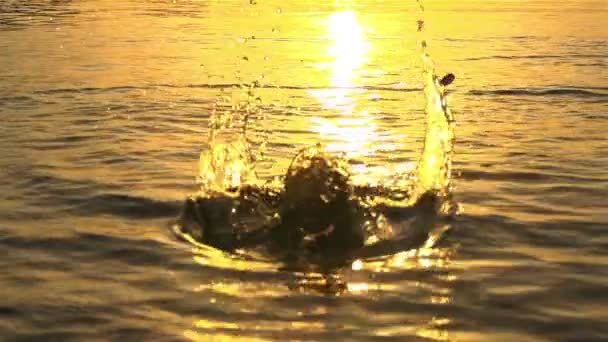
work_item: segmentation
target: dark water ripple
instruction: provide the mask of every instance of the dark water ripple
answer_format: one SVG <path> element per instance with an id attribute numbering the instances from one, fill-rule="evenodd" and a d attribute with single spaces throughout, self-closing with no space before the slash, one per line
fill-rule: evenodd
<path id="1" fill-rule="evenodd" d="M 80 14 L 78 10 L 71 8 L 72 0 L 29 0 L 27 1 L 19 0 L 13 1 L 3 1 L 0 5 L 0 31 L 7 30 L 16 30 L 23 29 L 29 26 L 52 26 L 65 25 L 70 23 L 69 19 Z"/>
<path id="2" fill-rule="evenodd" d="M 153 199 L 143 198 L 120 194 L 101 194 L 92 198 L 80 199 L 74 201 L 73 213 L 82 215 L 99 214 L 109 214 L 115 216 L 133 219 L 159 218 L 176 217 L 181 208 L 182 202 L 165 202 Z"/>
<path id="3" fill-rule="evenodd" d="M 573 88 L 514 88 L 512 89 L 480 90 L 471 90 L 467 93 L 471 95 L 480 96 L 516 96 L 520 97 L 533 96 L 570 96 L 578 98 L 597 98 L 608 99 L 608 92 L 601 92 L 608 90 L 605 88 L 587 89 Z"/>
<path id="4" fill-rule="evenodd" d="M 557 174 L 553 174 L 546 172 L 519 171 L 497 172 L 478 170 L 464 169 L 459 172 L 459 176 L 466 180 L 475 180 L 482 179 L 502 181 L 516 180 L 517 182 L 530 183 L 536 183 L 540 181 L 546 181 L 551 180 L 555 182 L 559 182 L 562 181 L 568 183 L 586 182 L 604 184 L 608 182 L 608 178 L 604 177 L 599 178 L 591 177 L 584 177 L 577 175 Z M 578 189 L 585 189 L 584 185 Z M 556 187 L 555 190 L 560 189 Z"/>
<path id="5" fill-rule="evenodd" d="M 186 196 L 195 191 L 196 163 L 205 140 L 211 110 L 234 111 L 233 102 L 221 99 L 253 89 L 268 120 L 251 124 L 251 140 L 258 144 L 271 126 L 267 160 L 258 164 L 265 176 L 280 174 L 297 149 L 316 142 L 322 135 L 309 124 L 310 117 L 339 121 L 345 117 L 340 109 L 330 110 L 313 94 L 354 99 L 355 111 L 368 110 L 374 125 L 377 138 L 390 143 L 358 161 L 377 168 L 415 160 L 422 141 L 420 92 L 407 50 L 413 42 L 404 23 L 414 19 L 402 2 L 375 3 L 362 1 L 353 6 L 370 25 L 387 25 L 387 32 L 368 32 L 372 55 L 359 69 L 370 71 L 346 86 L 328 85 L 334 71 L 327 69 L 323 20 L 336 9 L 329 3 L 163 1 L 100 1 L 0 0 L 0 249 L 4 252 L 0 265 L 0 340 L 212 340 L 216 339 L 410 341 L 599 341 L 608 338 L 605 289 L 608 282 L 608 182 L 607 103 L 605 4 L 601 1 L 566 1 L 557 5 L 535 0 L 523 3 L 441 3 L 441 8 L 428 2 L 429 29 L 438 30 L 429 42 L 439 71 L 456 73 L 451 102 L 458 122 L 454 196 L 464 209 L 437 247 L 424 254 L 366 259 L 360 272 L 347 267 L 329 274 L 269 260 L 257 254 L 233 255 L 176 241 L 168 229 Z M 333 142 L 366 140 L 365 129 L 326 138 Z M 520 25 L 509 25 L 507 15 Z"/>
<path id="6" fill-rule="evenodd" d="M 218 89 L 248 89 L 253 84 L 241 83 L 212 83 L 210 84 L 188 84 L 184 85 L 174 84 L 153 84 L 145 86 L 122 86 L 101 88 L 97 87 L 69 88 L 42 90 L 35 91 L 34 94 L 49 95 L 68 93 L 96 94 L 120 92 L 125 92 L 137 90 L 146 90 L 162 88 L 174 88 L 178 89 L 185 88 Z M 419 92 L 423 88 L 413 88 L 393 87 L 378 85 L 380 86 L 351 86 L 339 87 L 317 86 L 311 85 L 303 86 L 283 84 L 279 85 L 257 83 L 252 88 L 267 89 L 307 90 L 325 90 L 329 89 L 336 90 L 354 90 L 359 89 L 366 90 L 408 92 Z M 31 98 L 23 96 L 15 97 L 0 98 L 0 100 L 11 101 L 26 100 L 30 100 Z"/>
<path id="7" fill-rule="evenodd" d="M 509 55 L 498 55 L 478 57 L 472 57 L 460 59 L 457 61 L 473 61 L 496 60 L 504 59 L 507 60 L 517 60 L 522 59 L 526 60 L 531 59 L 553 59 L 564 60 L 577 59 L 600 58 L 608 58 L 608 54 L 574 54 L 572 55 L 515 55 L 517 56 Z"/>

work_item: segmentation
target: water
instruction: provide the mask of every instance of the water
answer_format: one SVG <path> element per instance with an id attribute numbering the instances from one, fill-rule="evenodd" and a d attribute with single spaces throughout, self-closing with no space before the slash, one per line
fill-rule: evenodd
<path id="1" fill-rule="evenodd" d="M 0 121 L 0 176 L 0 242 L 2 246 L 0 334 L 5 339 L 105 340 L 109 339 L 202 340 L 336 340 L 600 340 L 608 337 L 605 291 L 607 279 L 608 145 L 605 135 L 608 127 L 607 33 L 604 22 L 608 7 L 604 1 L 526 2 L 489 1 L 425 2 L 426 36 L 438 73 L 455 73 L 449 101 L 457 120 L 452 193 L 463 210 L 436 247 L 359 262 L 332 275 L 284 271 L 278 264 L 178 242 L 167 228 L 181 208 L 183 199 L 197 190 L 198 159 L 208 139 L 212 111 L 242 113 L 248 103 L 261 107 L 262 113 L 249 123 L 248 136 L 256 149 L 266 140 L 265 153 L 255 160 L 257 176 L 267 180 L 284 173 L 296 151 L 319 142 L 352 158 L 358 179 L 383 181 L 397 170 L 411 170 L 421 150 L 424 134 L 423 99 L 416 31 L 417 6 L 399 1 L 342 1 L 334 3 L 259 1 L 254 6 L 246 1 L 5 1 L 0 4 Z M 259 103 L 248 98 L 250 84 Z"/>

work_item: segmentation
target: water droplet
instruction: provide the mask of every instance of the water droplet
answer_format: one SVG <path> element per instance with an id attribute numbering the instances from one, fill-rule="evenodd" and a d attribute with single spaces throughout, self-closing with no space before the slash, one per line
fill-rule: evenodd
<path id="1" fill-rule="evenodd" d="M 417 23 L 417 28 L 418 32 L 421 32 L 424 28 L 424 21 L 422 20 L 418 20 Z"/>
<path id="2" fill-rule="evenodd" d="M 455 75 L 452 73 L 448 73 L 439 81 L 441 85 L 446 86 L 452 83 L 455 79 Z"/>

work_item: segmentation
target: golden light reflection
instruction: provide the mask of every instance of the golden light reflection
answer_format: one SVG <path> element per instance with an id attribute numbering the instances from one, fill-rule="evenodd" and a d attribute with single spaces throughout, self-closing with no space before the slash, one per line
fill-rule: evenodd
<path id="1" fill-rule="evenodd" d="M 442 269 L 449 269 L 453 267 L 451 260 L 453 250 L 442 248 L 420 248 L 401 252 L 382 260 L 370 262 L 358 261 L 357 269 L 368 270 L 379 273 L 399 269 L 425 269 L 429 268 Z M 451 318 L 445 317 L 432 317 L 429 321 L 419 326 L 395 326 L 379 330 L 375 334 L 390 336 L 402 334 L 414 334 L 425 339 L 440 341 L 450 341 L 449 327 L 452 322 Z M 416 281 L 415 286 L 429 293 L 428 300 L 431 304 L 442 306 L 453 302 L 452 287 L 430 282 Z M 358 283 L 348 284 L 348 289 L 354 294 L 367 293 L 369 285 L 362 286 Z M 451 282 L 457 279 L 457 275 L 451 273 L 441 277 L 443 281 Z M 389 290 L 390 284 L 378 284 L 384 291 Z M 397 290 L 400 286 L 394 286 L 393 290 Z"/>
<path id="2" fill-rule="evenodd" d="M 449 333 L 447 327 L 452 321 L 448 318 L 439 318 L 433 317 L 431 321 L 424 327 L 420 328 L 416 330 L 416 335 L 424 338 L 439 341 L 449 341 Z"/>
<path id="3" fill-rule="evenodd" d="M 183 239 L 187 241 L 193 245 L 192 250 L 192 254 L 193 261 L 200 265 L 206 266 L 209 265 L 219 268 L 242 270 L 255 270 L 262 271 L 272 269 L 274 266 L 270 263 L 262 261 L 250 260 L 243 260 L 237 255 L 230 255 L 223 251 L 203 244 L 194 239 L 191 235 L 176 228 L 173 228 L 174 233 L 179 235 Z"/>
<path id="4" fill-rule="evenodd" d="M 333 86 L 341 88 L 352 86 L 352 81 L 355 76 L 355 71 L 362 65 L 365 60 L 365 55 L 369 47 L 368 43 L 365 39 L 362 28 L 357 20 L 355 12 L 347 10 L 330 15 L 329 20 L 330 23 L 328 31 L 334 43 L 328 50 L 328 54 L 334 58 L 333 69 L 333 73 L 331 79 Z"/>
<path id="5" fill-rule="evenodd" d="M 322 69 L 330 69 L 331 74 L 328 78 L 330 83 L 330 89 L 316 90 L 308 92 L 319 100 L 325 109 L 339 112 L 343 117 L 335 120 L 319 117 L 311 118 L 313 129 L 317 132 L 327 141 L 326 147 L 328 151 L 345 153 L 349 156 L 370 154 L 374 151 L 370 147 L 371 143 L 379 140 L 376 125 L 373 118 L 366 109 L 357 111 L 357 99 L 366 90 L 358 87 L 356 80 L 361 73 L 361 68 L 367 60 L 366 55 L 370 47 L 365 37 L 363 28 L 357 19 L 356 13 L 351 10 L 345 10 L 329 15 L 327 33 L 331 44 L 327 51 L 327 55 L 334 60 L 330 63 L 317 65 Z"/>
<path id="6" fill-rule="evenodd" d="M 333 63 L 318 65 L 322 68 L 330 68 L 332 73 L 329 79 L 332 89 L 312 92 L 312 94 L 320 100 L 327 109 L 340 109 L 342 113 L 348 114 L 353 112 L 355 105 L 354 99 L 348 95 L 354 92 L 363 92 L 363 90 L 358 90 L 352 89 L 356 77 L 360 73 L 359 69 L 365 61 L 365 56 L 369 48 L 369 44 L 366 40 L 362 28 L 357 19 L 355 12 L 349 10 L 345 10 L 330 15 L 328 19 L 328 38 L 332 42 L 327 51 L 327 55 L 333 59 Z"/>
<path id="7" fill-rule="evenodd" d="M 440 268 L 444 269 L 453 267 L 451 260 L 454 250 L 445 248 L 428 248 L 424 247 L 417 249 L 413 249 L 396 253 L 380 260 L 373 260 L 367 261 L 359 259 L 352 262 L 351 267 L 352 271 L 368 271 L 380 273 L 385 272 L 389 272 L 395 269 L 413 269 Z M 447 275 L 443 280 L 450 281 L 455 280 L 455 275 Z"/>
<path id="8" fill-rule="evenodd" d="M 366 283 L 362 282 L 360 283 L 347 283 L 347 290 L 351 293 L 355 294 L 359 294 L 368 292 L 370 286 Z"/>
<path id="9" fill-rule="evenodd" d="M 328 330 L 327 323 L 316 321 L 294 320 L 290 322 L 276 321 L 257 321 L 253 323 L 243 323 L 239 324 L 210 320 L 196 320 L 193 324 L 195 330 L 186 330 L 183 336 L 192 341 L 262 341 L 275 340 L 249 336 L 242 336 L 244 330 L 249 330 L 269 333 L 270 332 L 274 333 L 283 332 L 287 329 L 291 330 L 296 329 L 300 331 L 315 332 L 324 332 Z M 353 329 L 354 327 L 348 325 L 344 325 L 343 329 Z M 201 330 L 202 332 L 196 331 Z"/>
<path id="10" fill-rule="evenodd" d="M 353 261 L 352 266 L 351 265 L 352 270 L 357 271 L 361 270 L 363 267 L 363 263 L 360 259 L 356 259 L 358 260 Z"/>
<path id="11" fill-rule="evenodd" d="M 239 336 L 238 333 L 239 331 L 235 329 L 235 334 L 223 334 L 218 332 L 217 330 L 209 329 L 211 331 L 208 333 L 201 333 L 191 330 L 187 330 L 183 333 L 185 338 L 191 341 L 228 341 L 232 342 L 236 341 L 251 342 L 255 342 L 268 341 L 268 339 L 259 338 L 248 336 Z M 221 329 L 219 326 L 217 329 Z"/>
<path id="12" fill-rule="evenodd" d="M 452 250 L 443 248 L 422 248 L 401 252 L 385 258 L 373 260 L 358 259 L 351 262 L 350 269 L 335 273 L 295 272 L 297 287 L 289 286 L 280 289 L 264 282 L 254 284 L 242 283 L 238 281 L 221 281 L 202 284 L 193 290 L 200 294 L 212 293 L 213 295 L 207 298 L 211 304 L 221 306 L 223 298 L 266 300 L 285 297 L 295 289 L 338 296 L 372 296 L 378 291 L 401 292 L 403 285 L 399 283 L 385 282 L 380 278 L 370 277 L 375 273 L 392 272 L 398 269 L 412 269 L 423 270 L 427 268 L 450 269 Z M 332 327 L 322 321 L 310 320 L 309 314 L 323 315 L 328 313 L 327 308 L 322 306 L 306 312 L 298 312 L 296 317 L 286 321 L 269 321 L 265 320 L 250 322 L 229 322 L 207 318 L 194 321 L 191 328 L 184 331 L 184 338 L 195 341 L 205 341 L 212 337 L 218 340 L 250 340 L 242 335 L 242 331 L 255 331 L 271 333 L 292 329 L 303 331 L 325 333 Z M 435 316 L 420 324 L 384 327 L 372 333 L 379 336 L 414 335 L 428 339 L 440 341 L 449 340 L 449 328 L 451 321 L 450 317 Z M 443 306 L 452 303 L 452 288 L 441 282 L 425 281 L 415 281 L 414 285 L 430 304 Z M 457 276 L 451 272 L 441 280 L 450 282 L 455 280 Z M 245 313 L 256 313 L 256 308 L 241 307 L 239 311 Z M 355 329 L 345 324 L 343 329 Z"/>

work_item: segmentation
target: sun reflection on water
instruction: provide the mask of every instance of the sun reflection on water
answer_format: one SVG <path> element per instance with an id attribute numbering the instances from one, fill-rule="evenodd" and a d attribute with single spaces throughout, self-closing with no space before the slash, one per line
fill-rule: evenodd
<path id="1" fill-rule="evenodd" d="M 355 260 L 350 267 L 355 273 L 368 271 L 374 274 L 390 273 L 400 270 L 409 270 L 414 271 L 428 269 L 443 269 L 448 271 L 447 275 L 440 277 L 443 282 L 450 283 L 457 280 L 458 276 L 452 271 L 454 266 L 451 261 L 454 250 L 449 248 L 422 248 L 400 252 L 382 259 L 366 261 L 362 260 Z M 392 326 L 375 330 L 375 335 L 382 336 L 415 335 L 426 339 L 438 341 L 446 341 L 450 339 L 449 330 L 452 319 L 440 316 L 432 316 L 428 321 L 417 326 Z M 453 297 L 451 287 L 441 283 L 416 281 L 415 286 L 428 294 L 426 301 L 432 305 L 443 306 L 452 303 Z M 399 286 L 391 284 L 384 284 L 380 278 L 375 282 L 347 282 L 346 289 L 351 295 L 370 295 L 370 291 L 377 288 L 386 291 L 399 292 Z"/>
<path id="2" fill-rule="evenodd" d="M 371 46 L 364 35 L 364 29 L 358 20 L 356 12 L 352 10 L 343 10 L 329 15 L 327 21 L 327 38 L 331 45 L 327 49 L 327 56 L 332 59 L 332 63 L 324 63 L 317 65 L 321 69 L 328 69 L 331 74 L 327 77 L 331 87 L 321 90 L 311 90 L 309 93 L 320 101 L 324 109 L 337 113 L 342 117 L 331 119 L 318 116 L 311 118 L 312 129 L 320 134 L 326 142 L 327 151 L 344 153 L 350 157 L 369 155 L 373 153 L 372 142 L 379 142 L 381 138 L 377 131 L 377 126 L 368 110 L 358 108 L 357 100 L 365 91 L 358 80 L 362 73 L 361 69 L 367 61 L 367 55 Z"/>
<path id="3" fill-rule="evenodd" d="M 355 12 L 351 10 L 345 10 L 328 15 L 328 20 L 327 37 L 331 43 L 327 51 L 327 55 L 334 60 L 332 63 L 318 65 L 322 68 L 328 68 L 332 71 L 329 78 L 332 89 L 324 90 L 320 92 L 313 92 L 313 95 L 320 99 L 324 106 L 329 109 L 339 109 L 343 114 L 348 114 L 352 113 L 356 104 L 353 98 L 348 95 L 354 92 L 362 92 L 362 90 L 352 89 L 355 84 L 355 79 L 360 73 L 359 68 L 366 62 L 366 55 L 370 46 L 365 37 L 362 26 L 359 23 Z"/>

